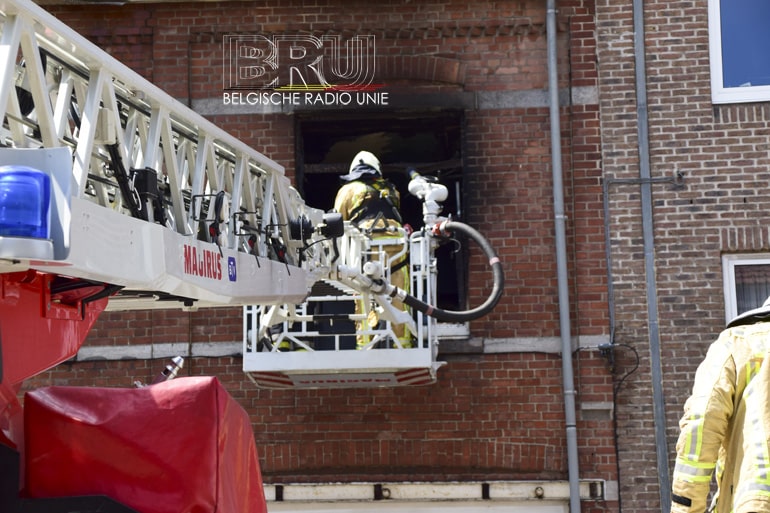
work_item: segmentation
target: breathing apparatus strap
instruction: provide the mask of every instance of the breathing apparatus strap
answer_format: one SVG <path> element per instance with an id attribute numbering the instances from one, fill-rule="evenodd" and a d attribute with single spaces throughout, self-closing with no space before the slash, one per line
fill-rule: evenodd
<path id="1" fill-rule="evenodd" d="M 351 211 L 350 220 L 355 224 L 359 226 L 361 222 L 374 219 L 372 226 L 380 219 L 392 220 L 396 222 L 400 225 L 403 222 L 398 208 L 393 199 L 397 194 L 395 188 L 388 182 L 382 179 L 374 180 L 360 180 L 366 185 L 367 191 L 359 206 Z M 386 231 L 384 228 L 371 231 Z"/>

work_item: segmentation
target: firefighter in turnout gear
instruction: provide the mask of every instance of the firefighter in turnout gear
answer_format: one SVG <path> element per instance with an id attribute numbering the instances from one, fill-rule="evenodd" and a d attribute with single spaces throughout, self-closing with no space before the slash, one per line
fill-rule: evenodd
<path id="1" fill-rule="evenodd" d="M 743 314 L 733 320 L 710 347 L 706 356 L 696 373 L 692 394 L 685 403 L 684 414 L 680 422 L 681 431 L 677 445 L 676 467 L 673 474 L 672 513 L 703 512 L 707 510 L 707 501 L 712 475 L 716 471 L 717 491 L 708 510 L 720 513 L 770 512 L 770 298 L 763 307 Z"/>
<path id="2" fill-rule="evenodd" d="M 337 192 L 334 209 L 341 214 L 343 220 L 351 222 L 373 240 L 396 239 L 400 238 L 398 229 L 402 228 L 402 221 L 399 210 L 400 204 L 400 196 L 396 188 L 382 176 L 380 160 L 371 152 L 361 151 L 352 160 L 348 174 L 341 177 L 344 184 Z M 403 255 L 398 261 L 391 263 L 390 274 L 390 283 L 399 288 L 408 291 L 409 287 L 407 264 L 407 255 Z M 409 331 L 405 325 L 393 323 L 392 329 L 402 347 L 413 347 Z M 376 313 L 372 310 L 365 321 L 357 324 L 357 331 L 377 328 L 379 322 Z M 391 258 L 402 250 L 401 245 L 384 245 L 386 255 Z M 359 350 L 369 343 L 369 337 L 360 333 L 356 337 Z M 393 306 L 406 311 L 406 306 L 394 298 Z M 362 305 L 357 305 L 356 313 L 364 312 Z"/>

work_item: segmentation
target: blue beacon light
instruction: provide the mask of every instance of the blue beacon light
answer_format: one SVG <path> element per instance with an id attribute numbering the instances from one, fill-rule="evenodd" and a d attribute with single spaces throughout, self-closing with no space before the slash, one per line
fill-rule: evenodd
<path id="1" fill-rule="evenodd" d="M 17 237 L 41 239 L 50 239 L 50 214 L 51 180 L 46 172 L 22 165 L 5 165 L 0 167 L 0 237 Z"/>

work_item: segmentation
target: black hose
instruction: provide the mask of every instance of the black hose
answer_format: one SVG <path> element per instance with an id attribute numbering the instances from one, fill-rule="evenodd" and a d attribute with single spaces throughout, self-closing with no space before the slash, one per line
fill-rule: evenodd
<path id="1" fill-rule="evenodd" d="M 438 227 L 442 232 L 456 231 L 464 233 L 476 242 L 487 257 L 492 268 L 494 281 L 493 288 L 486 301 L 477 307 L 466 311 L 452 311 L 440 309 L 421 301 L 413 296 L 407 294 L 403 303 L 417 310 L 440 321 L 449 322 L 465 322 L 479 318 L 489 313 L 496 305 L 502 295 L 504 282 L 502 263 L 489 243 L 478 231 L 463 223 L 452 221 L 446 221 Z"/>

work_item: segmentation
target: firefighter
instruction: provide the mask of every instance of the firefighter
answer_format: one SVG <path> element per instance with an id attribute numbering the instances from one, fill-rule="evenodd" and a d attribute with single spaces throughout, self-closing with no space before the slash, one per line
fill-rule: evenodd
<path id="1" fill-rule="evenodd" d="M 338 191 L 335 200 L 334 209 L 340 213 L 344 221 L 350 221 L 369 237 L 374 240 L 397 239 L 401 237 L 399 231 L 403 224 L 399 210 L 400 204 L 400 196 L 394 185 L 383 177 L 379 159 L 369 151 L 360 151 L 352 160 L 348 174 L 340 177 L 344 183 Z M 409 291 L 408 282 L 407 258 L 404 254 L 400 260 L 392 263 L 390 271 L 390 283 L 398 288 Z M 413 347 L 410 334 L 405 325 L 393 323 L 392 329 L 402 347 Z M 357 324 L 358 331 L 376 328 L 379 322 L 373 309 L 367 319 Z M 398 244 L 383 246 L 389 258 L 402 251 L 402 246 Z M 360 334 L 356 337 L 359 350 L 369 343 L 369 336 Z M 406 306 L 394 298 L 393 306 L 406 311 Z M 356 314 L 365 311 L 361 305 L 356 305 Z"/>
<path id="2" fill-rule="evenodd" d="M 704 360 L 698 367 L 692 392 L 685 405 L 677 447 L 676 465 L 673 476 L 671 513 L 705 512 L 712 475 L 716 469 L 717 490 L 709 510 L 719 513 L 770 512 L 770 297 L 763 307 L 746 313 L 733 320 L 710 347 Z"/>

